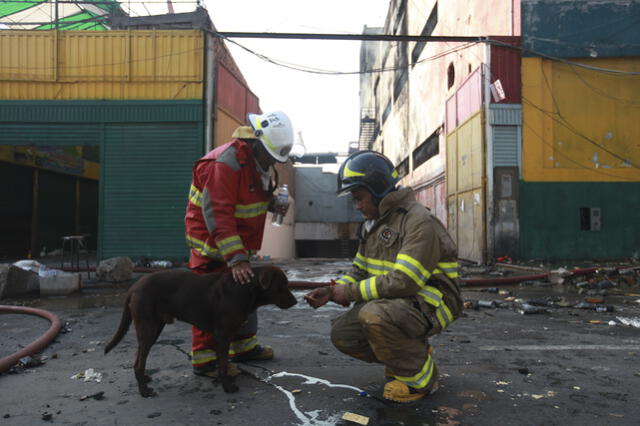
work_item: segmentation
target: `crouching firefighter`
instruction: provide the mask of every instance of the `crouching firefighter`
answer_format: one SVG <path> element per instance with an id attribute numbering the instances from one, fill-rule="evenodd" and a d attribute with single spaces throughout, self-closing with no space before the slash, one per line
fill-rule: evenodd
<path id="1" fill-rule="evenodd" d="M 338 175 L 338 194 L 350 193 L 356 208 L 365 218 L 358 231 L 360 241 L 352 270 L 328 286 L 312 290 L 305 298 L 315 309 L 331 301 L 346 306 L 355 302 L 351 309 L 332 321 L 331 338 L 337 349 L 351 356 L 367 362 L 376 362 L 385 365 L 385 376 L 391 380 L 384 385 L 383 398 L 398 402 L 414 402 L 438 389 L 438 373 L 427 338 L 441 332 L 462 313 L 462 302 L 458 280 L 457 248 L 442 223 L 426 208 L 417 202 L 412 188 L 396 188 L 399 177 L 389 159 L 374 151 L 361 151 L 353 154 L 343 164 Z"/>

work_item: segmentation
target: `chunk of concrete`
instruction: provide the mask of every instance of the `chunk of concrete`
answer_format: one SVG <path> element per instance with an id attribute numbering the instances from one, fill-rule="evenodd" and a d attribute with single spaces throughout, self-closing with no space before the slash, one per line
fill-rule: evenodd
<path id="1" fill-rule="evenodd" d="M 38 274 L 35 272 L 30 270 L 26 270 L 14 265 L 0 265 L 0 299 L 10 297 L 16 297 L 38 292 L 40 287 Z"/>
<path id="2" fill-rule="evenodd" d="M 101 261 L 96 270 L 96 273 L 98 280 L 110 282 L 119 282 L 131 280 L 132 278 L 134 263 L 127 257 L 116 257 Z"/>
<path id="3" fill-rule="evenodd" d="M 40 294 L 43 296 L 55 296 L 72 294 L 72 293 L 80 291 L 82 285 L 81 274 L 77 273 L 59 273 L 59 274 L 43 276 L 39 278 L 40 284 Z"/>

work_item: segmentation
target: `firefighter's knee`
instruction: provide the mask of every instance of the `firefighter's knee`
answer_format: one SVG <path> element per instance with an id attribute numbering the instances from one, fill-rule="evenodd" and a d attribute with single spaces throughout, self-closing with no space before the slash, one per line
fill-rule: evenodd
<path id="1" fill-rule="evenodd" d="M 358 314 L 358 320 L 362 327 L 368 329 L 373 326 L 377 326 L 384 325 L 386 322 L 384 314 L 382 310 L 378 308 L 375 304 L 370 303 L 363 307 Z"/>

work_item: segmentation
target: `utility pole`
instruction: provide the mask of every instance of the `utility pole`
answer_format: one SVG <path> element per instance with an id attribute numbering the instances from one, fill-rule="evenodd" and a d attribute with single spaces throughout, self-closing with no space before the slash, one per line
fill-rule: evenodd
<path id="1" fill-rule="evenodd" d="M 55 22 L 55 26 L 56 32 L 59 28 L 59 17 L 58 4 L 58 0 L 54 0 L 55 6 L 55 11 L 54 16 Z"/>

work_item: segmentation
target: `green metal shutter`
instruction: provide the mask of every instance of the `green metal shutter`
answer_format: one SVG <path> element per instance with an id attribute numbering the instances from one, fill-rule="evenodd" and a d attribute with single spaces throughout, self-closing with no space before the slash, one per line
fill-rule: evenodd
<path id="1" fill-rule="evenodd" d="M 0 123 L 0 145 L 23 145 L 56 146 L 95 145 L 100 145 L 101 135 L 101 128 L 95 124 L 90 124 L 68 123 L 63 124 L 47 123 L 19 122 L 17 123 Z"/>
<path id="2" fill-rule="evenodd" d="M 105 129 L 105 142 L 103 151 L 101 184 L 102 194 L 101 206 L 100 247 L 99 257 L 103 259 L 118 256 L 128 256 L 134 258 L 146 257 L 153 259 L 185 259 L 188 255 L 184 234 L 184 218 L 193 164 L 202 154 L 202 125 L 198 122 L 156 123 L 106 124 Z"/>
<path id="3" fill-rule="evenodd" d="M 493 161 L 495 167 L 518 167 L 518 126 L 491 126 L 493 134 L 493 148 L 494 156 Z"/>

